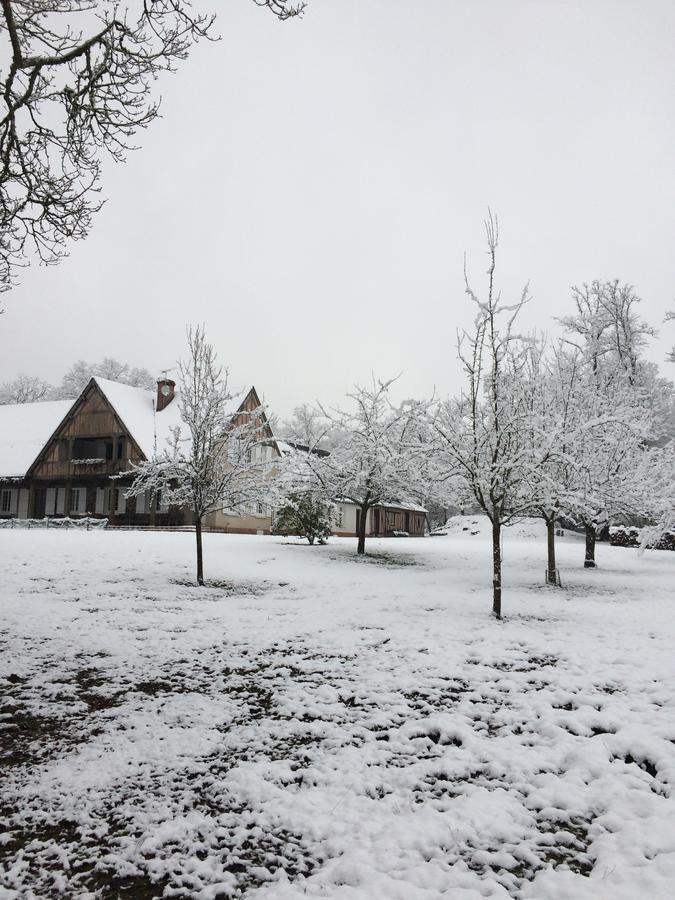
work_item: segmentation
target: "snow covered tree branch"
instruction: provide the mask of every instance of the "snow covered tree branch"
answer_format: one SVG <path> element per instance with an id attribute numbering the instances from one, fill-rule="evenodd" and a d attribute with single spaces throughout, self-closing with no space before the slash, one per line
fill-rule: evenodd
<path id="1" fill-rule="evenodd" d="M 50 399 L 53 389 L 48 383 L 37 377 L 20 374 L 12 382 L 7 382 L 0 386 L 0 404 L 19 404 L 37 402 Z"/>
<path id="2" fill-rule="evenodd" d="M 46 265 L 56 262 L 66 254 L 69 241 L 85 238 L 102 203 L 99 197 L 103 150 L 118 162 L 125 158 L 139 129 L 147 128 L 159 114 L 159 101 L 155 96 L 155 82 L 162 73 L 174 71 L 178 62 L 184 60 L 197 40 L 211 38 L 215 15 L 195 12 L 187 0 L 131 0 L 125 3 L 103 0 L 2 0 L 0 22 L 3 64 L 0 77 L 0 290 L 8 290 L 14 282 L 17 268 L 26 265 L 32 252 Z M 300 14 L 305 6 L 281 0 L 253 0 L 283 20 Z"/>

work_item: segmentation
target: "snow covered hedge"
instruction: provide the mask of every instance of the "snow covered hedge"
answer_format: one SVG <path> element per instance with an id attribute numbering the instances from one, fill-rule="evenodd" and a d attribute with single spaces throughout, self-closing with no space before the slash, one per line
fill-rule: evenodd
<path id="1" fill-rule="evenodd" d="M 610 528 L 610 543 L 612 546 L 635 547 L 641 547 L 642 529 L 634 526 L 625 526 L 614 526 Z M 666 532 L 653 544 L 648 543 L 647 547 L 651 549 L 668 550 L 675 551 L 675 532 Z"/>

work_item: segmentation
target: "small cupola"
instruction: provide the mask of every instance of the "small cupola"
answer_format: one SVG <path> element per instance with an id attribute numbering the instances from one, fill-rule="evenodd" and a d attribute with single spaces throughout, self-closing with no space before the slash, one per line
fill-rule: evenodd
<path id="1" fill-rule="evenodd" d="M 170 404 L 174 397 L 175 393 L 175 381 L 167 378 L 163 378 L 157 380 L 157 395 L 156 408 L 157 412 L 161 411 Z"/>

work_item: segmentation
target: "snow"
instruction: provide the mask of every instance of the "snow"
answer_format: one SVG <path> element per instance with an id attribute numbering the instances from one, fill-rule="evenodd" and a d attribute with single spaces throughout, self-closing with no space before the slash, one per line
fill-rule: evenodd
<path id="1" fill-rule="evenodd" d="M 156 449 L 160 450 L 167 446 L 172 434 L 172 429 L 181 424 L 179 400 L 177 393 L 170 403 L 160 412 L 155 412 L 156 398 L 155 392 L 101 378 L 95 377 L 95 381 L 115 410 L 118 416 L 145 456 L 150 459 L 155 455 Z"/>
<path id="2" fill-rule="evenodd" d="M 404 502 L 392 499 L 379 501 L 376 505 L 378 507 L 418 512 L 426 514 L 428 512 L 426 508 L 418 504 L 406 501 Z M 359 504 L 348 498 L 340 496 L 333 501 L 337 503 L 347 504 L 351 506 L 358 506 Z"/>
<path id="3" fill-rule="evenodd" d="M 490 546 L 483 518 L 467 516 L 469 532 L 457 526 L 445 538 L 368 540 L 368 557 L 356 559 L 354 540 L 332 538 L 325 548 L 275 538 L 205 534 L 206 588 L 192 587 L 194 538 L 187 533 L 0 531 L 4 594 L 0 673 L 3 778 L 0 782 L 0 897 L 11 898 L 61 895 L 94 898 L 105 886 L 108 896 L 238 897 L 267 900 L 310 898 L 413 900 L 503 898 L 538 900 L 667 900 L 675 879 L 675 615 L 675 554 L 597 546 L 598 570 L 582 569 L 583 541 L 568 533 L 557 544 L 565 588 L 544 587 L 545 542 L 533 521 L 504 534 L 504 621 L 490 617 Z"/>
<path id="4" fill-rule="evenodd" d="M 16 478 L 23 477 L 57 427 L 70 409 L 73 401 L 65 400 L 18 404 L 0 405 L 0 478 Z"/>
<path id="5" fill-rule="evenodd" d="M 491 541 L 491 523 L 485 515 L 479 514 L 472 515 L 457 515 L 450 517 L 444 525 L 434 529 L 434 535 L 447 535 L 469 537 L 477 537 Z M 540 538 L 544 540 L 546 536 L 546 527 L 543 519 L 524 517 L 512 523 L 504 534 L 508 536 L 510 540 Z M 569 537 L 574 538 L 574 532 L 564 532 Z"/>

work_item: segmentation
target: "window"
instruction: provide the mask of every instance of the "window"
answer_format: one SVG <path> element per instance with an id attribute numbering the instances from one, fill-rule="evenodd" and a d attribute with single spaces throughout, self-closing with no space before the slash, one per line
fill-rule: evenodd
<path id="1" fill-rule="evenodd" d="M 71 489 L 70 510 L 71 514 L 83 514 L 86 510 L 86 488 L 82 487 L 75 487 Z"/>
<path id="2" fill-rule="evenodd" d="M 116 459 L 120 460 L 124 458 L 124 451 L 125 443 L 124 438 L 118 438 L 116 448 Z"/>
<path id="3" fill-rule="evenodd" d="M 259 515 L 264 515 L 264 506 L 262 502 L 257 502 L 256 505 L 256 514 Z"/>
<path id="4" fill-rule="evenodd" d="M 115 514 L 122 514 L 126 512 L 126 507 L 125 488 L 115 488 L 116 496 Z"/>
<path id="5" fill-rule="evenodd" d="M 102 460 L 113 461 L 115 448 L 112 438 L 77 438 L 73 441 L 72 450 L 72 459 L 81 461 L 86 460 Z"/>
<path id="6" fill-rule="evenodd" d="M 0 498 L 0 512 L 4 514 L 8 514 L 11 512 L 12 502 L 12 490 L 6 489 L 1 492 Z"/>
<path id="7" fill-rule="evenodd" d="M 335 511 L 334 520 L 335 526 L 339 528 L 343 526 L 343 506 L 337 506 Z"/>

